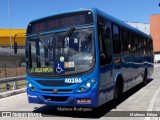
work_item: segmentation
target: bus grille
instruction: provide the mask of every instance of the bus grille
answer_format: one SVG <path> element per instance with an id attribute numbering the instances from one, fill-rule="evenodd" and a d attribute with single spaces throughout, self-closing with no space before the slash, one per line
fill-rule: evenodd
<path id="1" fill-rule="evenodd" d="M 58 89 L 58 93 L 73 93 L 74 90 L 72 89 Z M 53 89 L 41 89 L 41 91 L 49 93 L 53 93 Z"/>
<path id="2" fill-rule="evenodd" d="M 64 86 L 70 86 L 74 84 L 70 83 L 72 84 L 67 84 L 63 81 L 65 80 L 35 80 L 36 82 L 43 86 L 57 86 L 55 87 Z"/>
<path id="3" fill-rule="evenodd" d="M 67 101 L 68 97 L 69 96 L 45 96 L 43 95 L 44 98 L 48 101 L 62 102 L 63 102 Z"/>

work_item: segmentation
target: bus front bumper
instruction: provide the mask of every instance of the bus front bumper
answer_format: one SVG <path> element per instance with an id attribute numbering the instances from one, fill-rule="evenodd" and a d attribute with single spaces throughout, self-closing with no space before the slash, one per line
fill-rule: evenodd
<path id="1" fill-rule="evenodd" d="M 28 87 L 27 90 L 27 94 L 29 103 L 46 104 L 48 105 L 61 106 L 78 107 L 78 106 L 89 107 L 98 107 L 98 94 L 96 89 L 92 89 L 88 92 L 84 93 L 76 93 L 65 94 L 45 93 L 35 92 L 31 91 Z"/>

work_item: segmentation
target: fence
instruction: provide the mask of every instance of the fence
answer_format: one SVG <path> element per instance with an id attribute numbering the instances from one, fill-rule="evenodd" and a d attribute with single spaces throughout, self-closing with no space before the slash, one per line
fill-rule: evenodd
<path id="1" fill-rule="evenodd" d="M 24 87 L 26 84 L 26 77 L 24 76 L 21 76 L 17 77 L 5 78 L 1 78 L 0 81 L 0 92 L 4 92 L 5 91 L 18 89 Z"/>
<path id="2" fill-rule="evenodd" d="M 25 68 L 23 67 L 12 68 L 8 68 L 4 67 L 5 68 L 0 68 L 0 78 L 6 78 L 20 76 L 24 76 L 25 74 Z"/>

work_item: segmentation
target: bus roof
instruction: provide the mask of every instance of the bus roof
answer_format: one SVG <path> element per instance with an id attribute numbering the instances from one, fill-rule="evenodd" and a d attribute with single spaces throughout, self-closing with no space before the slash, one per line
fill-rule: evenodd
<path id="1" fill-rule="evenodd" d="M 61 15 L 62 14 L 75 12 L 82 11 L 90 10 L 95 13 L 96 13 L 109 20 L 116 24 L 118 24 L 120 26 L 125 28 L 138 34 L 147 38 L 147 39 L 151 39 L 151 36 L 147 35 L 147 34 L 133 27 L 118 19 L 100 10 L 96 8 L 92 8 L 88 9 L 81 8 L 79 9 L 73 10 L 60 12 L 58 13 L 53 14 L 56 16 L 57 15 Z M 44 19 L 44 16 L 43 18 L 41 18 L 31 21 L 30 23 L 34 22 L 38 20 Z M 46 18 L 53 16 L 54 15 L 50 15 L 50 16 L 45 17 Z"/>
<path id="2" fill-rule="evenodd" d="M 97 8 L 93 8 L 89 9 L 80 8 L 78 9 L 66 11 L 60 11 L 51 15 L 44 17 L 36 19 L 30 22 L 31 23 L 35 22 L 36 21 L 50 17 L 58 15 L 60 15 L 68 13 L 78 12 L 83 11 L 90 10 L 94 12 L 98 9 Z"/>

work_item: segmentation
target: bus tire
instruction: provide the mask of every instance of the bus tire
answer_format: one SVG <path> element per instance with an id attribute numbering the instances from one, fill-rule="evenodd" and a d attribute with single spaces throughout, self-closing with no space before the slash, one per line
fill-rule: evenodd
<path id="1" fill-rule="evenodd" d="M 147 83 L 147 70 L 146 68 L 143 76 L 143 85 L 144 87 Z"/>
<path id="2" fill-rule="evenodd" d="M 121 101 L 123 93 L 123 80 L 122 76 L 119 76 L 116 83 L 114 94 L 114 101 L 116 106 L 119 102 L 120 101 Z"/>

